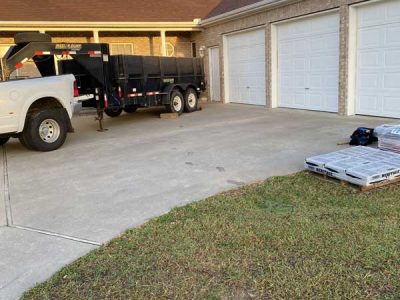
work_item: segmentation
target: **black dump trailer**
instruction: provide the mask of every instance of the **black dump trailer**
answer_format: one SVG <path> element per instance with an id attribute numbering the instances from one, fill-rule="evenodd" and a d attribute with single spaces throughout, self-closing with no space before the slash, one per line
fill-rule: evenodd
<path id="1" fill-rule="evenodd" d="M 82 100 L 83 107 L 96 107 L 101 126 L 104 112 L 111 117 L 119 116 L 122 112 L 132 113 L 141 107 L 165 106 L 168 112 L 180 114 L 197 110 L 200 93 L 206 89 L 202 59 L 194 58 L 159 57 L 151 56 L 115 55 L 110 55 L 108 44 L 94 43 L 52 43 L 49 35 L 37 33 L 24 33 L 16 35 L 15 40 L 16 46 L 11 47 L 2 60 L 2 77 L 7 78 L 12 71 L 20 67 L 28 60 L 33 60 L 42 76 L 50 76 L 68 74 L 73 74 L 77 80 L 75 92 L 75 96 Z"/>

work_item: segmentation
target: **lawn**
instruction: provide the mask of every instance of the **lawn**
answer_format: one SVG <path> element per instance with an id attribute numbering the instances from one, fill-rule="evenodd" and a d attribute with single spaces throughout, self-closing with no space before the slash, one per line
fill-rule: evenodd
<path id="1" fill-rule="evenodd" d="M 321 179 L 307 173 L 301 173 L 291 176 L 274 178 L 258 184 L 248 186 L 229 192 L 174 210 L 168 214 L 150 221 L 141 227 L 131 230 L 61 270 L 49 280 L 26 293 L 23 299 L 261 299 L 358 298 L 400 299 L 400 187 L 391 187 L 365 194 Z"/>

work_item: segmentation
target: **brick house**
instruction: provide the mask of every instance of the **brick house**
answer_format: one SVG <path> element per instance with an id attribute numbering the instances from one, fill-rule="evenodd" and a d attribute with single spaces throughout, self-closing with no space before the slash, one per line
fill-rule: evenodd
<path id="1" fill-rule="evenodd" d="M 55 36 L 56 41 L 68 39 L 75 41 L 97 41 L 110 43 L 112 52 L 148 55 L 163 55 L 182 56 L 199 55 L 204 56 L 206 73 L 209 83 L 208 100 L 229 103 L 242 103 L 271 107 L 282 107 L 339 113 L 343 115 L 352 115 L 356 114 L 400 118 L 400 0 L 242 0 L 164 1 L 148 0 L 139 7 L 134 6 L 138 1 L 121 0 L 113 1 L 113 8 L 103 8 L 100 1 L 88 1 L 75 8 L 72 2 L 56 4 L 50 10 L 42 9 L 29 10 L 26 4 L 19 4 L 14 0 L 3 0 L 3 7 L 14 6 L 11 10 L 0 12 L 0 43 L 10 43 L 11 31 L 32 30 L 46 31 Z M 26 15 L 19 15 L 18 11 L 24 11 Z"/>

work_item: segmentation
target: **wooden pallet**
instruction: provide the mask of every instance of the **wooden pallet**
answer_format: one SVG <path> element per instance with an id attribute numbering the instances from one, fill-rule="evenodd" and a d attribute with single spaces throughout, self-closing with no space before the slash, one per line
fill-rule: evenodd
<path id="1" fill-rule="evenodd" d="M 319 178 L 323 178 L 323 179 L 334 183 L 339 184 L 342 186 L 348 186 L 359 190 L 362 192 L 367 192 L 381 188 L 391 185 L 393 185 L 400 184 L 400 178 L 392 179 L 394 180 L 389 180 L 371 185 L 369 186 L 362 186 L 356 185 L 352 183 L 325 175 L 318 173 L 317 173 L 310 171 L 306 171 L 310 174 Z"/>

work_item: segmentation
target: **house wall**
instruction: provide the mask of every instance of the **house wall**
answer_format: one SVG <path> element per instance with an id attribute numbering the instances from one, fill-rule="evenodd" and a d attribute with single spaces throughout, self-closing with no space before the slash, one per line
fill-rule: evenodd
<path id="1" fill-rule="evenodd" d="M 133 45 L 133 54 L 138 55 L 153 55 L 157 56 L 161 55 L 161 40 L 160 35 L 156 32 L 145 32 L 141 33 L 123 32 L 101 32 L 98 40 L 102 43 L 129 43 Z M 173 46 L 174 51 L 169 53 L 173 56 L 178 57 L 192 57 L 191 38 L 190 33 L 180 32 L 167 32 L 166 41 Z M 94 42 L 93 33 L 91 32 L 48 32 L 52 37 L 53 42 L 58 43 L 64 42 L 71 43 L 87 43 Z M 12 76 L 25 77 L 36 77 L 40 75 L 35 66 L 32 62 L 27 62 L 21 69 L 13 72 Z M 17 32 L 0 32 L 0 50 L 4 50 L 5 47 L 14 43 L 13 35 Z M 168 51 L 172 51 L 170 47 Z"/>
<path id="2" fill-rule="evenodd" d="M 272 23 L 326 11 L 333 9 L 338 9 L 340 14 L 340 74 L 339 83 L 340 87 L 339 106 L 339 114 L 346 115 L 349 109 L 347 103 L 348 67 L 349 13 L 349 5 L 366 1 L 356 0 L 305 0 L 303 1 L 297 1 L 287 5 L 275 8 L 237 19 L 220 23 L 214 25 L 206 26 L 204 32 L 192 33 L 192 39 L 196 41 L 198 50 L 202 45 L 208 48 L 218 46 L 220 47 L 220 62 L 221 84 L 221 97 L 225 102 L 224 87 L 225 78 L 224 69 L 223 36 L 227 34 L 259 26 L 264 26 L 266 33 L 266 45 L 267 103 L 267 107 L 272 107 L 271 99 L 272 89 L 272 80 L 271 39 L 272 41 L 271 33 Z M 208 51 L 206 51 L 204 56 L 206 76 L 209 78 L 209 62 Z"/>
<path id="3" fill-rule="evenodd" d="M 121 32 L 101 32 L 99 38 L 101 43 L 129 43 L 133 44 L 134 54 L 137 55 L 161 55 L 161 39 L 158 33 L 147 32 L 143 33 Z M 191 38 L 190 33 L 167 32 L 166 41 L 174 47 L 174 52 L 173 56 L 180 57 L 191 57 Z M 53 38 L 53 42 L 83 43 L 94 42 L 93 35 L 91 32 L 48 32 Z M 4 32 L 0 34 L 0 44 L 13 44 L 13 36 L 15 32 Z"/>

